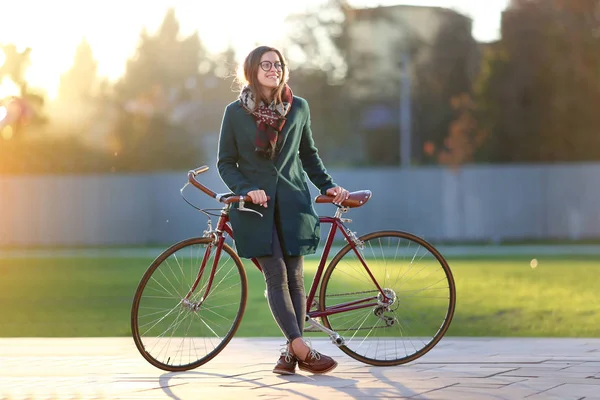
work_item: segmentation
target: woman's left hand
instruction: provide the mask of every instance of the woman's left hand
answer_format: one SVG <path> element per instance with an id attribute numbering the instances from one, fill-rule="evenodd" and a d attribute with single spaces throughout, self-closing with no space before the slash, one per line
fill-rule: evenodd
<path id="1" fill-rule="evenodd" d="M 336 186 L 336 187 L 331 188 L 326 191 L 326 194 L 330 196 L 334 196 L 333 204 L 340 204 L 349 197 L 349 192 L 345 189 L 340 186 Z"/>

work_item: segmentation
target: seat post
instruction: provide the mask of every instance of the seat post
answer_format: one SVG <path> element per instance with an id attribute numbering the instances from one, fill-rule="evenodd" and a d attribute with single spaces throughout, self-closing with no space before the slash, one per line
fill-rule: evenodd
<path id="1" fill-rule="evenodd" d="M 343 214 L 349 211 L 349 209 L 348 207 L 344 207 L 338 206 L 338 207 L 334 216 L 334 218 L 339 219 L 340 219 Z"/>

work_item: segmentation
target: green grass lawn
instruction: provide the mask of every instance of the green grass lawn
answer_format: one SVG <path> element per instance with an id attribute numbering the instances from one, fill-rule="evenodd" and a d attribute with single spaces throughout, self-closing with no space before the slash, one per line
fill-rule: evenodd
<path id="1" fill-rule="evenodd" d="M 450 259 L 457 288 L 457 308 L 448 335 L 459 336 L 525 336 L 600 337 L 600 284 L 597 277 L 600 270 L 600 258 L 539 258 L 537 268 L 530 267 L 530 258 L 479 259 Z M 28 258 L 24 259 L 0 259 L 0 337 L 31 337 L 130 336 L 129 317 L 132 298 L 138 282 L 151 260 L 147 259 Z M 264 283 L 261 274 L 248 262 L 246 269 L 249 281 L 249 296 L 245 316 L 237 336 L 281 336 L 280 331 L 273 321 L 264 294 Z M 315 266 L 313 260 L 306 260 L 306 285 L 310 283 Z"/>

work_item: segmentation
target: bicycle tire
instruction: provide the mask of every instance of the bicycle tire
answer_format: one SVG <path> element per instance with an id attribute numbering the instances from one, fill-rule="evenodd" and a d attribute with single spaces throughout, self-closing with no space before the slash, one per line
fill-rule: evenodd
<path id="1" fill-rule="evenodd" d="M 342 312 L 338 314 L 326 315 L 322 317 L 323 323 L 326 327 L 339 333 L 340 329 L 356 332 L 349 342 L 347 339 L 340 349 L 349 356 L 361 362 L 376 366 L 394 366 L 414 361 L 428 352 L 438 343 L 448 330 L 454 314 L 456 299 L 456 293 L 454 279 L 448 263 L 435 247 L 423 239 L 407 232 L 399 231 L 379 231 L 364 235 L 357 239 L 372 247 L 371 243 L 378 243 L 398 241 L 394 262 L 398 253 L 410 253 L 404 249 L 399 250 L 400 240 L 404 240 L 411 244 L 417 244 L 417 251 L 409 263 L 410 267 L 402 276 L 397 272 L 396 282 L 404 277 L 412 267 L 420 248 L 426 249 L 432 257 L 434 263 L 440 267 L 442 272 L 438 274 L 439 282 L 443 280 L 449 285 L 445 288 L 435 287 L 436 283 L 419 290 L 397 290 L 383 286 L 378 279 L 381 288 L 393 291 L 395 300 L 387 309 L 382 306 Z M 334 306 L 337 301 L 334 297 L 355 295 L 366 297 L 367 291 L 370 296 L 377 295 L 379 291 L 367 275 L 359 276 L 364 270 L 361 263 L 359 268 L 351 269 L 344 265 L 350 265 L 346 259 L 356 255 L 348 243 L 333 258 L 325 272 L 321 283 L 319 295 L 319 311 L 326 311 L 328 306 Z M 427 321 L 427 329 L 435 332 L 422 347 L 416 348 L 409 337 L 404 335 L 408 328 L 412 328 L 412 323 L 419 320 L 407 312 L 409 318 L 399 318 L 397 313 L 410 309 L 410 304 L 401 300 L 405 294 L 407 298 L 412 296 L 416 307 L 433 310 L 432 305 L 436 305 L 435 311 L 439 314 L 443 314 L 441 324 Z M 393 334 L 393 330 L 379 328 L 392 328 L 396 324 L 401 340 L 388 335 L 383 342 L 385 358 L 377 354 L 379 343 L 376 344 L 375 356 L 359 353 L 356 348 L 356 336 L 360 330 L 365 330 Z M 381 250 L 381 261 L 376 258 L 380 256 L 373 251 L 376 261 L 366 260 L 368 266 L 377 273 L 383 268 L 385 272 L 383 282 L 392 280 L 385 253 Z M 369 290 L 361 292 L 335 293 L 334 282 L 336 278 L 343 281 L 344 288 L 336 290 L 348 290 L 359 278 L 368 283 L 364 287 Z M 342 319 L 345 314 L 359 315 L 363 318 L 361 326 L 350 329 L 346 321 Z M 437 297 L 438 292 L 434 292 L 435 296 L 423 297 L 417 294 L 426 289 L 431 290 L 441 290 L 447 294 L 447 299 L 438 302 Z M 402 344 L 405 351 L 404 355 L 400 357 L 396 356 L 389 358 L 389 346 L 393 343 L 398 352 L 398 342 Z M 372 345 L 372 338 L 367 334 L 358 347 L 363 346 L 368 339 L 369 350 Z M 411 343 L 415 351 L 410 353 L 406 347 L 407 341 Z M 374 326 L 362 327 L 369 319 Z M 368 315 L 372 310 L 375 318 Z M 333 277 L 336 270 L 341 271 Z M 417 274 L 412 274 L 409 281 Z M 391 312 L 392 306 L 396 308 Z M 422 270 L 428 267 L 429 263 Z"/>
<path id="2" fill-rule="evenodd" d="M 182 251 L 191 256 L 196 245 L 201 267 L 206 252 L 210 252 L 205 262 L 206 266 L 202 278 L 209 277 L 217 247 L 212 245 L 212 239 L 200 237 L 181 241 L 168 248 L 153 261 L 141 279 L 134 296 L 131 313 L 131 330 L 136 347 L 149 363 L 160 369 L 173 372 L 194 369 L 208 362 L 221 352 L 233 337 L 239 326 L 245 310 L 247 299 L 247 278 L 241 259 L 231 247 L 224 242 L 212 283 L 212 287 L 207 298 L 196 297 L 207 285 L 202 279 L 199 285 L 204 284 L 191 298 L 201 305 L 197 310 L 190 309 L 189 303 L 185 304 L 183 300 L 191 285 L 184 281 L 188 278 L 192 280 L 199 276 L 190 260 L 190 273 L 184 270 L 182 265 L 188 256 L 176 256 Z M 180 340 L 179 347 L 188 346 L 189 354 L 187 362 L 183 362 L 183 350 L 178 353 L 161 355 L 165 344 L 158 354 L 153 353 L 154 348 L 163 340 Z M 213 306 L 220 299 L 218 289 L 224 282 L 236 291 L 230 300 L 236 303 L 239 298 L 239 307 L 233 303 L 222 306 Z M 154 319 L 157 312 L 151 312 L 146 316 L 152 319 L 147 323 L 140 311 L 142 301 L 146 308 L 154 311 L 163 299 L 169 299 L 165 303 L 170 311 L 162 317 Z M 222 336 L 206 323 L 216 316 L 226 320 L 226 314 L 232 314 L 231 327 L 226 327 Z M 192 336 L 193 332 L 204 333 L 204 328 L 208 328 L 209 334 L 213 334 L 217 339 L 208 338 L 211 346 L 214 341 L 219 343 L 200 357 L 198 353 L 202 340 L 207 349 L 207 336 Z M 158 332 L 171 321 L 166 330 L 171 330 L 169 339 L 166 334 L 152 336 Z M 160 283 L 168 278 L 163 269 L 176 279 L 168 285 Z M 179 269 L 176 274 L 168 263 L 173 257 Z M 190 319 L 185 331 L 182 326 L 186 319 Z M 221 265 L 224 260 L 227 264 L 231 259 L 233 264 L 230 268 L 225 264 Z M 171 351 L 168 343 L 165 352 Z M 141 326 L 147 332 L 141 333 Z M 158 283 L 155 288 L 150 283 Z M 155 292 L 163 294 L 154 296 Z M 182 276 L 177 276 L 180 271 Z"/>

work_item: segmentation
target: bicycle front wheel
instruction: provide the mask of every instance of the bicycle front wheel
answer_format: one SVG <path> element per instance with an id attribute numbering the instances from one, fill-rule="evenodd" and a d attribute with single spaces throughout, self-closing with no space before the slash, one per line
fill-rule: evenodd
<path id="1" fill-rule="evenodd" d="M 209 238 L 192 238 L 173 245 L 155 259 L 142 278 L 135 294 L 131 314 L 131 328 L 135 344 L 144 358 L 154 366 L 167 371 L 183 371 L 195 368 L 211 360 L 226 346 L 237 330 L 245 309 L 247 297 L 247 280 L 242 261 L 231 247 L 223 243 L 222 251 L 215 264 L 216 247 Z"/>
<path id="2" fill-rule="evenodd" d="M 412 234 L 399 231 L 382 231 L 368 234 L 359 238 L 361 245 L 357 248 L 360 258 L 348 243 L 332 260 L 324 274 L 320 292 L 319 307 L 328 314 L 322 317 L 324 325 L 344 338 L 344 345 L 339 348 L 357 361 L 377 366 L 392 366 L 406 363 L 421 357 L 435 346 L 447 331 L 454 313 L 456 297 L 454 280 L 447 262 L 431 244 Z"/>

